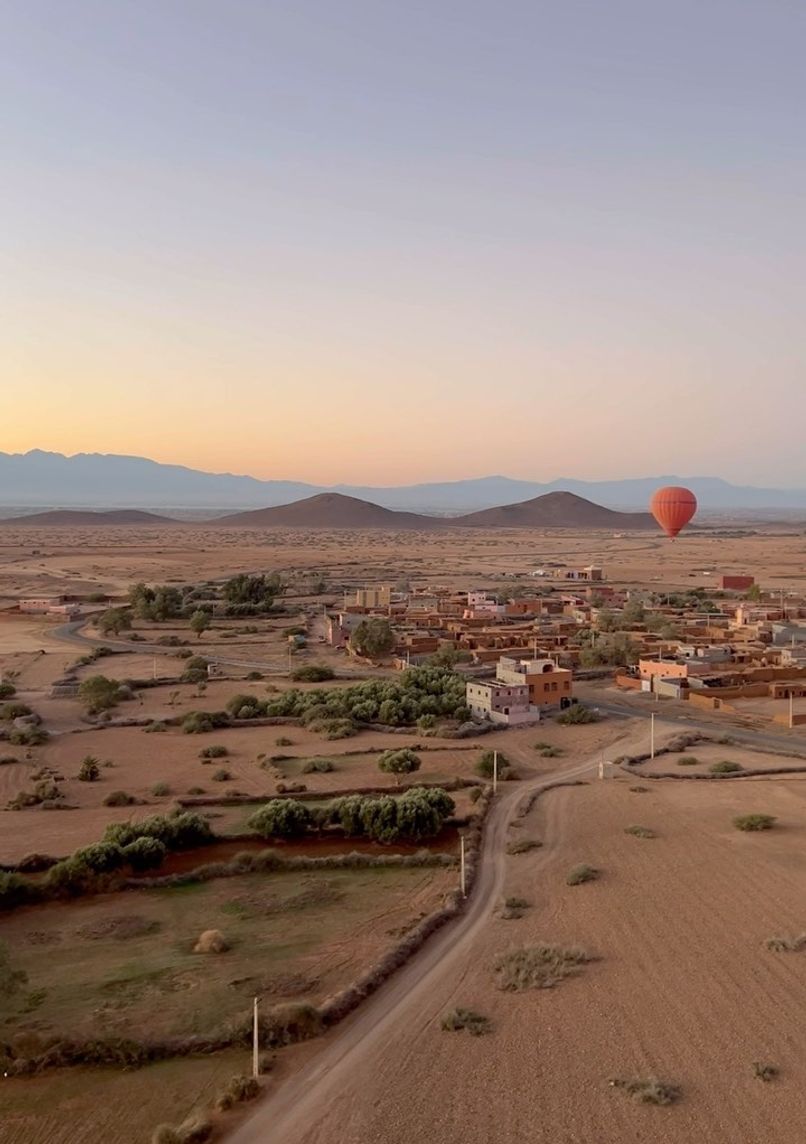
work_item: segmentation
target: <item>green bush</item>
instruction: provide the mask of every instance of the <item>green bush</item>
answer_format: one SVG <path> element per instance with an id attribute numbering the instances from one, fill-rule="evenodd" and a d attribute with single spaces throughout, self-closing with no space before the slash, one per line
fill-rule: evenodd
<path id="1" fill-rule="evenodd" d="M 335 673 L 332 668 L 319 664 L 311 664 L 297 668 L 291 675 L 292 680 L 298 682 L 324 682 L 335 678 Z"/>
<path id="2" fill-rule="evenodd" d="M 97 714 L 109 710 L 118 704 L 121 698 L 121 684 L 116 680 L 110 679 L 102 675 L 97 675 L 86 678 L 79 686 L 78 693 L 79 697 L 85 704 L 90 714 Z"/>
<path id="3" fill-rule="evenodd" d="M 18 718 L 23 718 L 33 714 L 32 709 L 26 704 L 19 702 L 14 703 L 5 703 L 0 709 L 0 720 L 8 722 L 12 721 Z"/>
<path id="4" fill-rule="evenodd" d="M 156 838 L 150 837 L 141 837 L 135 839 L 123 848 L 121 852 L 125 860 L 134 870 L 143 871 L 159 868 L 162 864 L 167 854 L 166 846 Z"/>
<path id="5" fill-rule="evenodd" d="M 731 774 L 740 772 L 744 769 L 740 763 L 728 760 L 723 760 L 712 765 L 708 768 L 709 773 L 717 775 L 724 774 Z"/>
<path id="6" fill-rule="evenodd" d="M 293 741 L 285 736 L 279 736 L 275 741 L 275 745 L 278 747 L 287 747 L 293 745 Z"/>
<path id="7" fill-rule="evenodd" d="M 188 811 L 175 811 L 167 815 L 156 815 L 138 822 L 115 823 L 107 827 L 104 836 L 104 840 L 114 842 L 124 848 L 138 838 L 154 838 L 163 843 L 168 851 L 191 849 L 208 844 L 214 840 L 214 834 L 207 820 L 199 814 Z"/>
<path id="8" fill-rule="evenodd" d="M 678 758 L 677 763 L 678 766 L 694 766 L 699 764 L 699 760 L 696 756 L 684 755 Z"/>
<path id="9" fill-rule="evenodd" d="M 100 778 L 100 766 L 98 758 L 88 755 L 82 760 L 77 778 L 81 781 L 88 782 L 97 782 Z"/>
<path id="10" fill-rule="evenodd" d="M 209 760 L 226 757 L 230 754 L 227 747 L 222 745 L 212 745 L 202 749 L 199 753 L 200 760 Z"/>
<path id="11" fill-rule="evenodd" d="M 328 773 L 332 772 L 336 769 L 334 763 L 327 759 L 311 759 L 302 766 L 302 774 L 319 773 Z"/>
<path id="12" fill-rule="evenodd" d="M 564 725 L 577 725 L 594 723 L 599 721 L 599 715 L 591 709 L 580 703 L 575 703 L 560 713 L 557 718 L 557 722 Z"/>
<path id="13" fill-rule="evenodd" d="M 119 807 L 132 805 L 136 803 L 136 799 L 131 795 L 126 792 L 118 790 L 110 793 L 104 798 L 103 802 L 104 806 L 111 807 Z"/>
<path id="14" fill-rule="evenodd" d="M 9 743 L 16 746 L 36 746 L 44 744 L 50 736 L 44 728 L 38 727 L 20 728 L 14 728 L 10 733 L 8 737 Z"/>
<path id="15" fill-rule="evenodd" d="M 741 831 L 748 832 L 760 831 L 772 829 L 777 820 L 775 816 L 757 813 L 734 817 L 733 822 L 735 828 Z"/>
<path id="16" fill-rule="evenodd" d="M 221 782 L 229 781 L 232 777 L 231 772 L 223 768 L 219 768 L 211 775 L 212 781 Z"/>
<path id="17" fill-rule="evenodd" d="M 112 842 L 99 842 L 75 851 L 70 860 L 84 865 L 97 873 L 107 873 L 119 869 L 125 862 L 124 854 L 121 848 Z"/>
<path id="18" fill-rule="evenodd" d="M 168 783 L 164 782 L 157 782 L 152 788 L 151 794 L 155 797 L 165 797 L 171 794 L 171 789 Z"/>
<path id="19" fill-rule="evenodd" d="M 488 1018 L 471 1010 L 463 1008 L 457 1008 L 442 1018 L 441 1026 L 444 1031 L 460 1031 L 465 1030 L 474 1036 L 478 1036 L 490 1033 L 492 1029 L 492 1024 Z"/>
<path id="20" fill-rule="evenodd" d="M 227 1111 L 237 1104 L 247 1102 L 256 1098 L 260 1092 L 260 1083 L 252 1076 L 236 1076 L 228 1083 L 226 1087 L 218 1096 L 215 1103 L 216 1109 L 220 1111 Z"/>
<path id="21" fill-rule="evenodd" d="M 163 721 L 155 720 L 148 724 L 143 728 L 145 733 L 161 733 L 167 731 L 167 726 Z"/>
<path id="22" fill-rule="evenodd" d="M 254 813 L 248 820 L 249 827 L 264 838 L 288 838 L 299 837 L 305 834 L 311 822 L 310 812 L 304 804 L 292 799 L 273 799 Z"/>
<path id="23" fill-rule="evenodd" d="M 16 688 L 12 683 L 5 681 L 0 683 L 0 700 L 7 700 L 13 697 L 16 693 Z"/>
<path id="24" fill-rule="evenodd" d="M 223 712 L 205 712 L 196 711 L 186 714 L 182 724 L 182 731 L 186 734 L 197 734 L 206 733 L 228 725 L 229 717 Z"/>
<path id="25" fill-rule="evenodd" d="M 396 776 L 413 773 L 420 769 L 421 759 L 414 751 L 408 748 L 383 751 L 378 760 L 378 767 L 382 772 L 392 774 Z"/>
<path id="26" fill-rule="evenodd" d="M 485 778 L 492 779 L 494 772 L 494 759 L 496 752 L 490 749 L 482 753 L 475 766 L 476 773 Z M 511 767 L 507 757 L 502 751 L 497 752 L 498 760 L 497 767 L 498 775 L 498 779 L 503 781 L 510 777 L 511 771 Z"/>

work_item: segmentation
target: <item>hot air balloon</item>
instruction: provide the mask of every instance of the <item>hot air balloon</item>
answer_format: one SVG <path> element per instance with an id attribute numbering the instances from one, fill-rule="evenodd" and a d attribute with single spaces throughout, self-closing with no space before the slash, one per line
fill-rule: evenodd
<path id="1" fill-rule="evenodd" d="M 695 495 L 688 489 L 676 486 L 669 486 L 658 489 L 654 494 L 650 504 L 650 509 L 654 517 L 670 538 L 674 539 L 693 517 L 697 509 L 697 501 Z"/>

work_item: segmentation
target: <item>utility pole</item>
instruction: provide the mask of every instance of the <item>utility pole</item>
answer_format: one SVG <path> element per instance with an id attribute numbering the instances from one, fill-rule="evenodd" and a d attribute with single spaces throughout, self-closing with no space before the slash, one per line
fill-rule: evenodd
<path id="1" fill-rule="evenodd" d="M 650 749 L 650 758 L 654 760 L 655 754 L 655 714 L 653 711 L 650 716 L 651 722 Z"/>
<path id="2" fill-rule="evenodd" d="M 498 773 L 498 754 L 497 750 L 494 750 L 493 755 L 493 793 L 497 793 Z"/>
<path id="3" fill-rule="evenodd" d="M 794 693 L 790 689 L 789 698 L 789 724 L 790 730 L 794 725 Z"/>
<path id="4" fill-rule="evenodd" d="M 466 863 L 465 840 L 464 835 L 460 834 L 460 886 L 462 898 L 466 898 Z"/>
<path id="5" fill-rule="evenodd" d="M 258 1011 L 258 998 L 256 995 L 253 1000 L 253 1076 L 256 1080 L 260 1075 L 259 1054 L 259 1034 Z"/>

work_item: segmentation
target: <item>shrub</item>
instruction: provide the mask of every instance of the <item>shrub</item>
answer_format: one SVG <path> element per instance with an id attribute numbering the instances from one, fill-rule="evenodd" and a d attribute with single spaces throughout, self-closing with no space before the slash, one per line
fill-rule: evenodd
<path id="1" fill-rule="evenodd" d="M 113 841 L 123 847 L 141 837 L 155 838 L 162 842 L 168 850 L 179 850 L 195 848 L 213 841 L 214 835 L 207 820 L 199 814 L 188 811 L 175 811 L 167 815 L 157 815 L 135 823 L 118 823 L 107 826 L 103 840 Z"/>
<path id="2" fill-rule="evenodd" d="M 120 847 L 113 843 L 103 841 L 75 851 L 70 860 L 84 865 L 96 873 L 107 873 L 120 868 L 125 862 L 124 854 Z"/>
<path id="3" fill-rule="evenodd" d="M 126 862 L 135 870 L 142 871 L 159 868 L 162 864 L 167 853 L 166 846 L 156 838 L 146 837 L 139 837 L 121 849 Z"/>
<path id="4" fill-rule="evenodd" d="M 164 797 L 171 794 L 171 789 L 168 783 L 164 782 L 157 782 L 152 788 L 151 792 L 154 797 Z"/>
<path id="5" fill-rule="evenodd" d="M 480 798 L 483 790 L 479 787 L 474 787 L 469 789 L 468 796 L 471 802 L 471 803 L 475 804 Z"/>
<path id="6" fill-rule="evenodd" d="M 195 796 L 202 795 L 205 793 L 205 789 L 201 787 L 197 786 L 193 786 L 187 790 L 188 795 Z"/>
<path id="7" fill-rule="evenodd" d="M 771 1064 L 759 1062 L 753 1062 L 753 1071 L 756 1078 L 766 1083 L 776 1079 L 779 1075 L 780 1071 L 778 1067 Z"/>
<path id="8" fill-rule="evenodd" d="M 19 702 L 14 703 L 5 703 L 0 710 L 0 720 L 8 722 L 18 719 L 33 715 L 32 709 L 26 704 Z"/>
<path id="9" fill-rule="evenodd" d="M 232 777 L 231 772 L 223 768 L 219 768 L 211 775 L 212 781 L 221 782 L 229 781 Z"/>
<path id="10" fill-rule="evenodd" d="M 696 756 L 684 755 L 678 758 L 677 763 L 678 766 L 694 766 L 699 764 L 699 760 Z"/>
<path id="11" fill-rule="evenodd" d="M 656 837 L 655 832 L 650 828 L 638 825 L 632 825 L 625 828 L 625 833 L 643 839 L 651 839 Z"/>
<path id="12" fill-rule="evenodd" d="M 442 1018 L 441 1026 L 444 1031 L 460 1031 L 465 1030 L 474 1036 L 489 1034 L 492 1030 L 492 1024 L 488 1018 L 469 1009 L 457 1008 Z"/>
<path id="13" fill-rule="evenodd" d="M 260 1092 L 260 1084 L 254 1077 L 246 1076 L 236 1076 L 231 1079 L 225 1088 L 217 1097 L 215 1103 L 216 1110 L 227 1111 L 237 1104 L 247 1102 L 256 1098 Z"/>
<path id="14" fill-rule="evenodd" d="M 312 759 L 305 763 L 302 768 L 302 774 L 319 773 L 328 773 L 332 772 L 336 769 L 334 763 L 327 759 Z"/>
<path id="15" fill-rule="evenodd" d="M 572 868 L 567 875 L 566 882 L 568 886 L 574 886 L 586 883 L 597 879 L 599 875 L 599 871 L 595 868 L 586 864 L 581 864 Z"/>
<path id="16" fill-rule="evenodd" d="M 100 675 L 96 675 L 87 678 L 79 686 L 78 693 L 79 697 L 85 704 L 90 714 L 97 714 L 110 709 L 117 705 L 121 698 L 121 691 L 119 681 Z"/>
<path id="17" fill-rule="evenodd" d="M 557 718 L 557 722 L 564 725 L 572 725 L 589 724 L 599 721 L 599 715 L 594 711 L 584 705 L 579 703 L 575 703 L 560 714 Z"/>
<path id="18" fill-rule="evenodd" d="M 293 745 L 293 741 L 285 736 L 279 736 L 275 741 L 275 745 L 278 747 L 288 747 Z"/>
<path id="19" fill-rule="evenodd" d="M 638 1102 L 664 1106 L 674 1103 L 680 1096 L 679 1088 L 654 1078 L 638 1078 L 625 1080 L 616 1078 L 610 1081 L 611 1086 L 621 1088 Z"/>
<path id="20" fill-rule="evenodd" d="M 502 991 L 519 992 L 535 988 L 551 988 L 567 977 L 578 973 L 583 965 L 594 959 L 579 947 L 566 948 L 555 944 L 540 943 L 534 946 L 512 951 L 500 957 L 494 964 L 495 984 Z"/>
<path id="21" fill-rule="evenodd" d="M 528 852 L 542 846 L 542 842 L 532 838 L 521 838 L 508 844 L 506 850 L 508 855 L 516 855 Z"/>
<path id="22" fill-rule="evenodd" d="M 118 790 L 110 793 L 104 798 L 103 802 L 104 806 L 111 807 L 129 806 L 136 803 L 136 799 L 131 795 L 126 792 Z"/>
<path id="23" fill-rule="evenodd" d="M 292 799 L 272 799 L 252 815 L 248 821 L 249 827 L 265 838 L 290 838 L 302 836 L 308 829 L 311 819 L 310 812 L 304 804 Z"/>
<path id="24" fill-rule="evenodd" d="M 41 727 L 30 727 L 28 728 L 14 728 L 10 733 L 8 739 L 10 744 L 17 746 L 37 746 L 47 742 L 49 735 L 47 731 Z"/>
<path id="25" fill-rule="evenodd" d="M 311 664 L 297 668 L 291 675 L 291 680 L 299 682 L 324 682 L 335 678 L 335 673 L 332 668 L 319 664 Z"/>
<path id="26" fill-rule="evenodd" d="M 88 782 L 94 782 L 100 780 L 100 767 L 98 759 L 89 755 L 82 760 L 77 778 L 81 781 Z"/>
<path id="27" fill-rule="evenodd" d="M 728 760 L 723 760 L 712 765 L 708 768 L 709 773 L 717 775 L 724 774 L 731 774 L 740 772 L 744 769 L 740 763 Z"/>
<path id="28" fill-rule="evenodd" d="M 222 745 L 214 745 L 203 748 L 199 753 L 200 760 L 209 760 L 226 757 L 230 754 L 227 747 Z"/>
<path id="29" fill-rule="evenodd" d="M 421 763 L 420 757 L 410 748 L 383 751 L 378 760 L 378 767 L 382 772 L 396 775 L 398 783 L 400 775 L 413 773 L 420 769 Z"/>
<path id="30" fill-rule="evenodd" d="M 0 943 L 0 997 L 9 998 L 19 991 L 28 982 L 28 976 L 25 970 L 11 968 L 9 951 L 5 943 Z"/>
<path id="31" fill-rule="evenodd" d="M 505 920 L 512 920 L 521 918 L 530 904 L 527 900 L 519 897 L 507 897 L 504 901 L 500 914 L 501 918 Z"/>
<path id="32" fill-rule="evenodd" d="M 733 824 L 735 828 L 741 831 L 748 832 L 760 831 L 772 829 L 777 820 L 775 816 L 757 813 L 738 816 L 733 819 Z"/>
<path id="33" fill-rule="evenodd" d="M 145 726 L 143 730 L 147 733 L 161 733 L 167 731 L 167 726 L 163 721 L 155 720 Z"/>
<path id="34" fill-rule="evenodd" d="M 207 733 L 215 729 L 225 726 L 229 723 L 229 717 L 223 712 L 203 712 L 196 711 L 186 714 L 182 724 L 182 731 L 186 734 L 196 734 Z"/>
<path id="35" fill-rule="evenodd" d="M 0 700 L 7 700 L 13 697 L 16 693 L 16 687 L 11 683 L 6 681 L 4 682 L 0 682 Z"/>
<path id="36" fill-rule="evenodd" d="M 477 773 L 481 776 L 489 779 L 493 778 L 494 770 L 494 760 L 496 752 L 492 750 L 486 750 L 480 757 L 476 764 L 475 769 Z M 510 777 L 511 771 L 509 760 L 501 751 L 497 751 L 498 761 L 497 768 L 498 774 L 498 778 L 503 781 Z"/>

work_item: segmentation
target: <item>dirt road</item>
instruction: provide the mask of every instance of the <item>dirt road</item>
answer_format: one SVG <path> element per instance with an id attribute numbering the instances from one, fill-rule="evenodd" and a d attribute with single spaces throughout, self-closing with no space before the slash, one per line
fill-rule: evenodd
<path id="1" fill-rule="evenodd" d="M 339 1140 L 332 1114 L 332 1105 L 344 1092 L 349 1080 L 363 1069 L 371 1068 L 374 1056 L 382 1051 L 384 1042 L 398 1034 L 402 1023 L 417 1023 L 423 1002 L 443 985 L 446 998 L 451 994 L 451 975 L 489 918 L 501 895 L 505 873 L 507 828 L 527 795 L 559 781 L 594 776 L 601 754 L 595 758 L 571 764 L 550 775 L 504 788 L 489 813 L 479 874 L 468 909 L 458 920 L 439 930 L 414 959 L 387 982 L 356 1014 L 334 1030 L 312 1061 L 263 1100 L 253 1115 L 229 1138 L 232 1144 L 297 1144 L 308 1139 L 308 1131 L 329 1121 L 328 1139 Z"/>

